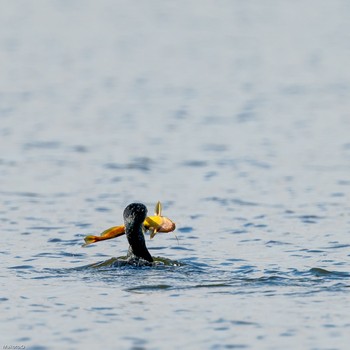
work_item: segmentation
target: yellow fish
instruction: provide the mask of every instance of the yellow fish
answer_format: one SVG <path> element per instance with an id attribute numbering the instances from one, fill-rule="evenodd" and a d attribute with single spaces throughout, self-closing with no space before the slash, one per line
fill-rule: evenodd
<path id="1" fill-rule="evenodd" d="M 176 226 L 174 222 L 173 222 L 168 218 L 161 215 L 162 210 L 162 206 L 160 202 L 158 201 L 155 207 L 155 211 L 154 216 L 146 217 L 146 218 L 143 224 L 144 224 L 145 229 L 150 231 L 150 236 L 151 240 L 158 232 L 171 232 L 175 230 Z"/>
<path id="2" fill-rule="evenodd" d="M 150 231 L 150 236 L 151 240 L 158 232 L 170 232 L 174 231 L 176 227 L 175 223 L 168 218 L 161 215 L 162 207 L 161 203 L 158 201 L 155 207 L 155 212 L 154 216 L 150 216 L 146 218 L 143 224 L 146 231 Z M 85 244 L 82 246 L 85 247 L 93 243 L 101 241 L 115 238 L 125 234 L 125 226 L 123 225 L 112 227 L 102 232 L 100 236 L 89 235 L 84 238 Z"/>

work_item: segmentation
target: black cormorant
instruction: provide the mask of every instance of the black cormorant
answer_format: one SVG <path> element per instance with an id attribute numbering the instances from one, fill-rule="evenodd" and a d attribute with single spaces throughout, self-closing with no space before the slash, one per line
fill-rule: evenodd
<path id="1" fill-rule="evenodd" d="M 143 223 L 147 215 L 147 209 L 145 205 L 141 203 L 132 203 L 127 206 L 124 211 L 123 215 L 124 219 L 125 231 L 129 244 L 128 256 L 128 260 L 136 260 L 143 259 L 151 263 L 154 261 L 146 246 L 143 231 Z"/>

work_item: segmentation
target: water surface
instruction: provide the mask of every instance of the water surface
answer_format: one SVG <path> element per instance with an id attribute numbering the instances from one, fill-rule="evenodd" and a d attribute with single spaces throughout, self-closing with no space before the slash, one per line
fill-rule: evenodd
<path id="1" fill-rule="evenodd" d="M 24 346 L 28 349 L 81 349 L 85 348 L 162 349 L 347 349 L 350 340 L 349 255 L 350 241 L 350 129 L 349 12 L 348 1 L 275 2 L 205 1 L 175 2 L 71 1 L 3 2 L 0 13 L 0 218 L 3 242 L 0 247 L 1 309 L 0 345 Z M 173 234 L 159 234 L 152 240 L 146 238 L 151 255 L 176 262 L 153 267 L 111 266 L 108 262 L 127 253 L 125 237 L 82 248 L 83 237 L 122 223 L 122 211 L 132 201 L 145 202 L 151 214 L 157 200 L 162 200 L 164 213 L 176 222 L 178 242 Z"/>

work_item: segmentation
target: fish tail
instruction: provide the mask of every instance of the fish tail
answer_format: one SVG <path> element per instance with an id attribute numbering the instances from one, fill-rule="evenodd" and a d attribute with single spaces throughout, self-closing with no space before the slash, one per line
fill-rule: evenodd
<path id="1" fill-rule="evenodd" d="M 92 235 L 89 235 L 84 238 L 85 244 L 82 245 L 82 247 L 85 247 L 100 240 L 99 237 L 100 239 L 100 237 Z"/>

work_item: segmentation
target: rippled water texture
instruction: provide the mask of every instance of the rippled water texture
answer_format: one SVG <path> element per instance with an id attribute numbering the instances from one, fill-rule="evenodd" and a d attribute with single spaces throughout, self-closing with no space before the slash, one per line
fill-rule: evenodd
<path id="1" fill-rule="evenodd" d="M 0 246 L 0 345 L 37 349 L 348 349 L 350 342 L 350 204 L 350 26 L 348 1 L 96 1 L 12 1 L 1 1 L 0 20 L 0 215 L 2 242 Z M 144 202 L 152 215 L 156 201 L 163 201 L 163 213 L 176 221 L 178 242 L 173 233 L 160 233 L 152 240 L 145 238 L 150 251 L 160 262 L 154 267 L 128 266 L 118 260 L 127 252 L 126 236 L 82 248 L 83 237 L 122 223 L 122 211 L 132 201 Z"/>

